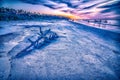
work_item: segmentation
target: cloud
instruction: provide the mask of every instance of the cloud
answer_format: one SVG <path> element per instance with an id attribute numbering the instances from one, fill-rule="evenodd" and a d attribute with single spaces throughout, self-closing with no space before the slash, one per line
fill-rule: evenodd
<path id="1" fill-rule="evenodd" d="M 109 4 L 105 3 L 104 5 L 97 7 L 99 8 L 103 8 L 116 7 L 120 7 L 120 1 L 111 1 L 109 2 L 107 3 Z"/>
<path id="2" fill-rule="evenodd" d="M 120 15 L 119 15 L 120 9 L 120 1 L 116 0 L 117 1 L 111 1 L 108 3 L 103 3 L 105 4 L 98 7 L 99 8 L 106 9 L 100 12 L 101 14 L 105 14 L 106 12 L 106 14 L 112 12 L 113 12 L 115 13 L 111 15 L 118 16 L 119 16 L 118 18 L 120 19 Z"/>
<path id="3" fill-rule="evenodd" d="M 49 8 L 53 10 L 57 10 L 62 12 L 69 13 L 77 15 L 85 14 L 86 16 L 86 14 L 92 17 L 91 18 L 94 16 L 95 18 L 96 14 L 98 17 L 98 13 L 101 17 L 103 14 L 109 15 L 107 16 L 114 15 L 119 15 L 120 10 L 120 6 L 118 5 L 120 5 L 120 1 L 118 0 L 11 0 L 13 1 L 9 0 L 2 0 L 3 2 L 8 1 L 6 2 L 10 2 L 14 1 L 12 2 L 19 1 L 25 3 L 31 4 L 34 5 L 41 5 Z M 109 13 L 111 14 L 108 14 Z"/>
<path id="4" fill-rule="evenodd" d="M 35 4 L 43 4 L 48 1 L 46 0 L 19 0 L 26 3 Z"/>

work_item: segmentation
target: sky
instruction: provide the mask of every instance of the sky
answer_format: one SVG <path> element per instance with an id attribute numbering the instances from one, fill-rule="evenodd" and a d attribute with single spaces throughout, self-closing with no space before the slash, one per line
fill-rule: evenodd
<path id="1" fill-rule="evenodd" d="M 43 14 L 55 15 L 67 17 L 73 19 L 120 19 L 120 0 L 0 0 L 0 7 L 7 7 L 17 9 L 22 9 L 27 11 L 36 12 Z"/>

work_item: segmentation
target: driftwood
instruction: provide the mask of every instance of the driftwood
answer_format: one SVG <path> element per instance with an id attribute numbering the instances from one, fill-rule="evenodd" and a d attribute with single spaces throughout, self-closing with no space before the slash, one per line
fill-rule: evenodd
<path id="1" fill-rule="evenodd" d="M 41 26 L 40 29 L 39 27 L 40 31 L 38 34 L 40 36 L 36 39 L 38 40 L 33 41 L 30 39 L 28 39 L 28 40 L 31 44 L 27 47 L 18 53 L 17 54 L 15 57 L 15 58 L 20 57 L 28 53 L 28 51 L 35 49 L 39 49 L 40 48 L 46 44 L 51 42 L 57 38 L 58 38 L 58 35 L 54 32 L 49 29 L 44 31 L 41 30 Z"/>

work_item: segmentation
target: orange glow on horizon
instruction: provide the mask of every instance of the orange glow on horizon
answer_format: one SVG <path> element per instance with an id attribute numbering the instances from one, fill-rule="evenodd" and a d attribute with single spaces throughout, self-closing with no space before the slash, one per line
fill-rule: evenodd
<path id="1" fill-rule="evenodd" d="M 71 19 L 76 20 L 77 19 L 81 19 L 79 18 L 81 17 L 70 14 L 64 13 L 66 14 L 56 14 L 56 15 L 65 17 Z"/>
<path id="2" fill-rule="evenodd" d="M 50 12 L 46 11 L 45 13 L 45 10 L 42 14 L 54 15 L 59 16 L 65 17 L 73 20 L 80 19 L 84 19 L 86 17 L 82 16 L 78 16 L 73 14 L 63 12 L 56 10 L 51 10 Z"/>
<path id="3" fill-rule="evenodd" d="M 83 15 L 79 15 L 67 13 L 59 11 L 54 11 L 53 15 L 62 16 L 73 20 L 82 19 L 86 19 L 90 17 Z"/>

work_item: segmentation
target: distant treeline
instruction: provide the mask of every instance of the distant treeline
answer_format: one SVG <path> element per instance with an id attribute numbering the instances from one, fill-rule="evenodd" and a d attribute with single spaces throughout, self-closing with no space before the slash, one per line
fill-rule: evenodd
<path id="1" fill-rule="evenodd" d="M 56 15 L 52 16 L 54 15 L 45 15 L 34 12 L 28 12 L 21 9 L 16 10 L 14 9 L 7 8 L 1 7 L 0 10 L 0 21 L 4 21 L 15 20 L 36 20 L 49 19 L 47 20 L 54 19 L 67 19 L 67 18 L 59 16 L 54 16 Z"/>

